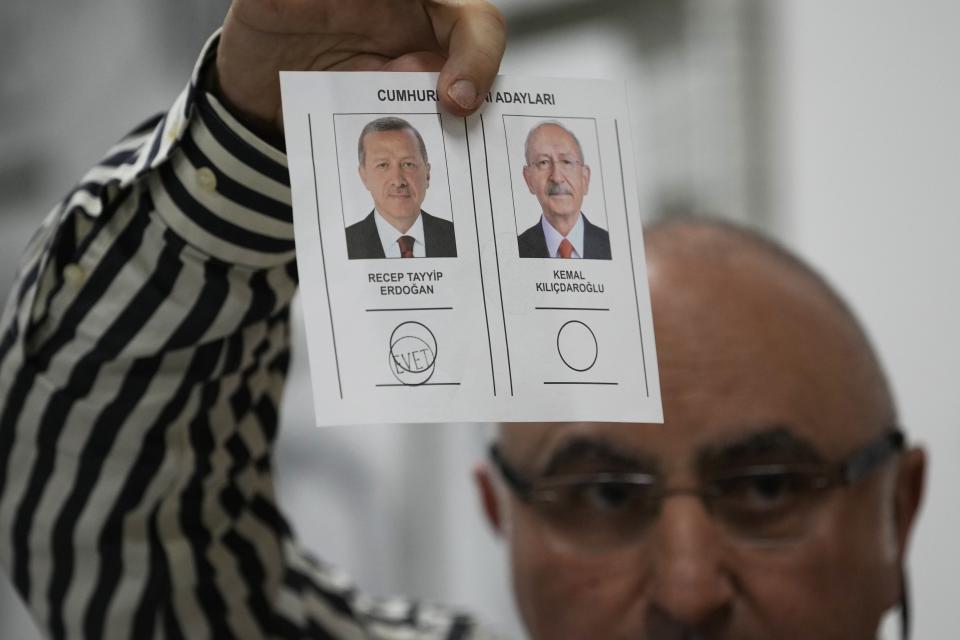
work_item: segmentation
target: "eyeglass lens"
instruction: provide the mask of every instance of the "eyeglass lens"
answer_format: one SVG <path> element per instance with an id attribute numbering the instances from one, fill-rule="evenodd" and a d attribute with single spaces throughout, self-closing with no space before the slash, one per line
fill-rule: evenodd
<path id="1" fill-rule="evenodd" d="M 535 486 L 530 496 L 550 527 L 563 538 L 578 547 L 604 550 L 635 544 L 643 539 L 658 518 L 664 500 L 675 495 L 689 494 L 699 497 L 718 525 L 736 540 L 752 543 L 771 544 L 796 540 L 807 534 L 815 525 L 825 497 L 823 474 L 816 468 L 768 466 L 725 472 L 707 481 L 703 489 L 665 490 L 654 476 L 641 474 L 610 475 L 605 477 L 558 478 Z"/>

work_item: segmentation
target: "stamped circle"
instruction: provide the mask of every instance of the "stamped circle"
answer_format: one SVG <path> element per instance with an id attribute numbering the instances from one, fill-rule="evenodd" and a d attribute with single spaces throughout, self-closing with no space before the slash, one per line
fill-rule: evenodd
<path id="1" fill-rule="evenodd" d="M 414 321 L 407 321 L 397 326 L 390 335 L 388 362 L 391 372 L 398 381 L 405 385 L 414 386 L 425 384 L 434 374 L 437 354 L 437 341 L 430 329 L 424 324 Z"/>
<path id="2" fill-rule="evenodd" d="M 557 339 L 557 349 L 561 359 L 566 366 L 577 372 L 586 372 L 594 366 L 598 357 L 598 343 L 595 335 L 590 327 L 582 321 L 576 320 L 570 320 L 563 324 L 558 332 Z"/>

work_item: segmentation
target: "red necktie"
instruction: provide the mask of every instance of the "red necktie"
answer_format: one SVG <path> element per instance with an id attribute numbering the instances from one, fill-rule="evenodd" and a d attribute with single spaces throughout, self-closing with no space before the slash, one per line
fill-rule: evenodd
<path id="1" fill-rule="evenodd" d="M 396 239 L 400 248 L 401 258 L 413 258 L 414 254 L 413 249 L 415 240 L 412 236 L 404 235 Z"/>
<path id="2" fill-rule="evenodd" d="M 559 245 L 558 249 L 558 253 L 560 258 L 568 259 L 572 257 L 573 252 L 574 248 L 572 244 L 568 239 L 564 238 Z"/>

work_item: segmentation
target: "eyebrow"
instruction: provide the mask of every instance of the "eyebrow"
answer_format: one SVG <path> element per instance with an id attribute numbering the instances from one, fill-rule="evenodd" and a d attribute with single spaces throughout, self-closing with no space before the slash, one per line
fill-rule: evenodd
<path id="1" fill-rule="evenodd" d="M 569 440 L 558 447 L 550 456 L 540 475 L 547 476 L 554 474 L 569 465 L 585 461 L 596 461 L 633 469 L 651 472 L 658 470 L 659 466 L 653 457 L 640 453 L 627 451 L 607 441 L 594 438 L 578 437 Z"/>
<path id="2" fill-rule="evenodd" d="M 578 154 L 574 151 L 562 151 L 555 154 L 545 152 L 541 152 L 532 156 L 532 159 L 536 160 L 545 158 L 550 159 L 554 157 L 560 158 L 569 157 L 578 158 Z"/>
<path id="3" fill-rule="evenodd" d="M 821 463 L 825 461 L 818 449 L 810 442 L 797 434 L 787 425 L 773 425 L 753 432 L 746 436 L 718 446 L 705 447 L 697 456 L 699 468 L 732 466 L 749 462 L 756 459 L 774 456 L 787 459 L 792 462 Z"/>

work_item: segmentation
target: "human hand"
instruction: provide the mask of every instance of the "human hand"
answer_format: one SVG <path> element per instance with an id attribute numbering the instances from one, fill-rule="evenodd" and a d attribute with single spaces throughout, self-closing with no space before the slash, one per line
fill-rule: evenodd
<path id="1" fill-rule="evenodd" d="M 479 106 L 497 74 L 505 45 L 505 24 L 499 10 L 484 0 L 233 0 L 224 24 L 217 56 L 217 90 L 228 106 L 254 130 L 282 132 L 279 74 L 282 70 L 319 70 L 440 71 L 437 90 L 444 108 L 457 115 L 468 115 Z"/>

